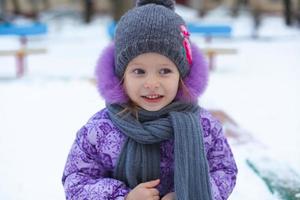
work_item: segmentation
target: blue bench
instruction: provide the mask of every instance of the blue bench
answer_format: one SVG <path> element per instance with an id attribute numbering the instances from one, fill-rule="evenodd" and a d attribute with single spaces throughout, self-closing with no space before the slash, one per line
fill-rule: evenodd
<path id="1" fill-rule="evenodd" d="M 232 33 L 232 29 L 231 26 L 227 25 L 210 25 L 202 24 L 188 23 L 187 25 L 189 30 L 191 34 L 198 34 L 206 38 L 206 39 L 210 39 L 214 37 L 231 37 Z"/>
<path id="2" fill-rule="evenodd" d="M 46 24 L 40 23 L 29 24 L 23 25 L 17 25 L 10 23 L 3 23 L 5 24 L 0 24 L 0 35 L 15 35 L 22 36 L 35 35 L 39 35 L 47 33 L 48 29 Z"/>
<path id="3" fill-rule="evenodd" d="M 227 25 L 209 24 L 203 24 L 189 23 L 187 24 L 189 32 L 193 35 L 199 35 L 203 37 L 204 37 L 207 42 L 211 42 L 212 38 L 219 37 L 229 38 L 232 34 L 232 30 L 231 26 Z M 237 50 L 236 49 L 228 48 L 211 48 L 207 47 L 201 50 L 207 55 L 209 68 L 210 70 L 214 70 L 215 68 L 215 60 L 217 55 L 229 55 L 236 54 Z"/>
<path id="4" fill-rule="evenodd" d="M 189 32 L 193 35 L 199 35 L 205 38 L 207 40 L 206 41 L 210 42 L 212 38 L 217 37 L 231 37 L 232 32 L 232 28 L 228 25 L 208 25 L 202 24 L 188 23 L 187 25 Z M 236 54 L 237 50 L 236 49 L 224 48 L 206 48 L 201 50 L 206 54 L 208 58 L 208 62 L 210 70 L 214 70 L 215 66 L 215 60 L 217 55 L 225 55 Z M 112 40 L 113 39 L 115 34 L 116 23 L 113 21 L 109 24 L 108 23 L 107 31 Z"/>
<path id="5" fill-rule="evenodd" d="M 46 34 L 48 31 L 47 25 L 42 23 L 37 23 L 20 25 L 9 23 L 2 23 L 4 24 L 0 24 L 0 36 L 7 35 L 15 35 L 20 37 L 20 41 L 21 45 L 20 49 L 16 50 L 0 50 L 0 56 L 5 56 L 14 55 L 16 58 L 16 75 L 17 77 L 21 77 L 24 75 L 25 71 L 25 59 L 27 55 L 34 54 L 39 54 L 44 53 L 47 51 L 44 49 L 28 49 L 27 46 L 27 36 L 39 35 Z"/>
<path id="6" fill-rule="evenodd" d="M 107 28 L 107 32 L 111 39 L 113 39 L 115 34 L 116 24 L 116 23 L 117 22 L 113 21 L 109 23 Z"/>
<path id="7" fill-rule="evenodd" d="M 232 30 L 231 26 L 227 25 L 209 25 L 192 23 L 188 23 L 187 25 L 188 29 L 191 34 L 198 34 L 206 38 L 219 37 L 231 37 L 232 31 Z M 113 38 L 115 33 L 116 24 L 113 20 L 109 25 L 108 23 L 107 31 L 110 37 Z"/>

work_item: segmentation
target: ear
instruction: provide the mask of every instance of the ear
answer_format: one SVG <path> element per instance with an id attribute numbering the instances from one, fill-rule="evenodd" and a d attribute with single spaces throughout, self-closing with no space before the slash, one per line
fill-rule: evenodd
<path id="1" fill-rule="evenodd" d="M 128 97 L 125 92 L 122 84 L 120 79 L 116 76 L 114 71 L 115 67 L 114 56 L 115 52 L 114 43 L 112 43 L 105 47 L 102 53 L 101 54 L 96 66 L 95 73 L 97 85 L 97 88 L 101 96 L 105 99 L 106 103 L 124 103 L 128 101 Z"/>
<path id="2" fill-rule="evenodd" d="M 178 100 L 186 102 L 197 102 L 198 98 L 202 95 L 206 88 L 208 83 L 209 74 L 209 70 L 208 65 L 202 53 L 198 47 L 194 44 L 191 44 L 192 54 L 192 65 L 190 66 L 190 70 L 188 75 L 183 79 L 183 81 L 189 92 L 190 96 L 186 96 L 181 87 L 180 90 L 179 88 L 176 98 Z"/>

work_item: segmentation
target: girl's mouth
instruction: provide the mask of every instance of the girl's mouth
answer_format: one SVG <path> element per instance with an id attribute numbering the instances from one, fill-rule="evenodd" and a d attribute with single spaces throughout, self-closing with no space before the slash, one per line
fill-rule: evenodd
<path id="1" fill-rule="evenodd" d="M 143 99 L 148 102 L 153 103 L 159 102 L 164 96 L 156 94 L 152 95 L 142 96 Z"/>

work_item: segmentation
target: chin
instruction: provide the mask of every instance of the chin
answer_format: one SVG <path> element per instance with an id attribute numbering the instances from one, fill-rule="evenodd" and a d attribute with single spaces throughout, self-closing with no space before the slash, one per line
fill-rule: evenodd
<path id="1" fill-rule="evenodd" d="M 151 109 L 145 109 L 145 110 L 154 112 L 157 111 L 158 111 L 162 108 L 149 108 Z"/>
<path id="2" fill-rule="evenodd" d="M 152 112 L 157 111 L 158 111 L 162 109 L 164 106 L 141 106 L 142 108 L 148 111 L 154 111 Z"/>

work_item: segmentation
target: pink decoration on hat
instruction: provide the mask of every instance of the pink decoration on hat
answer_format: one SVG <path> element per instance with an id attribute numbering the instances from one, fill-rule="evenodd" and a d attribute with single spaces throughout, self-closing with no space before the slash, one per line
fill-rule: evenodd
<path id="1" fill-rule="evenodd" d="M 190 43 L 189 38 L 190 34 L 187 29 L 184 25 L 181 25 L 180 27 L 183 38 L 184 36 L 183 45 L 186 53 L 186 57 L 187 59 L 189 64 L 191 65 L 192 63 L 192 52 Z"/>

